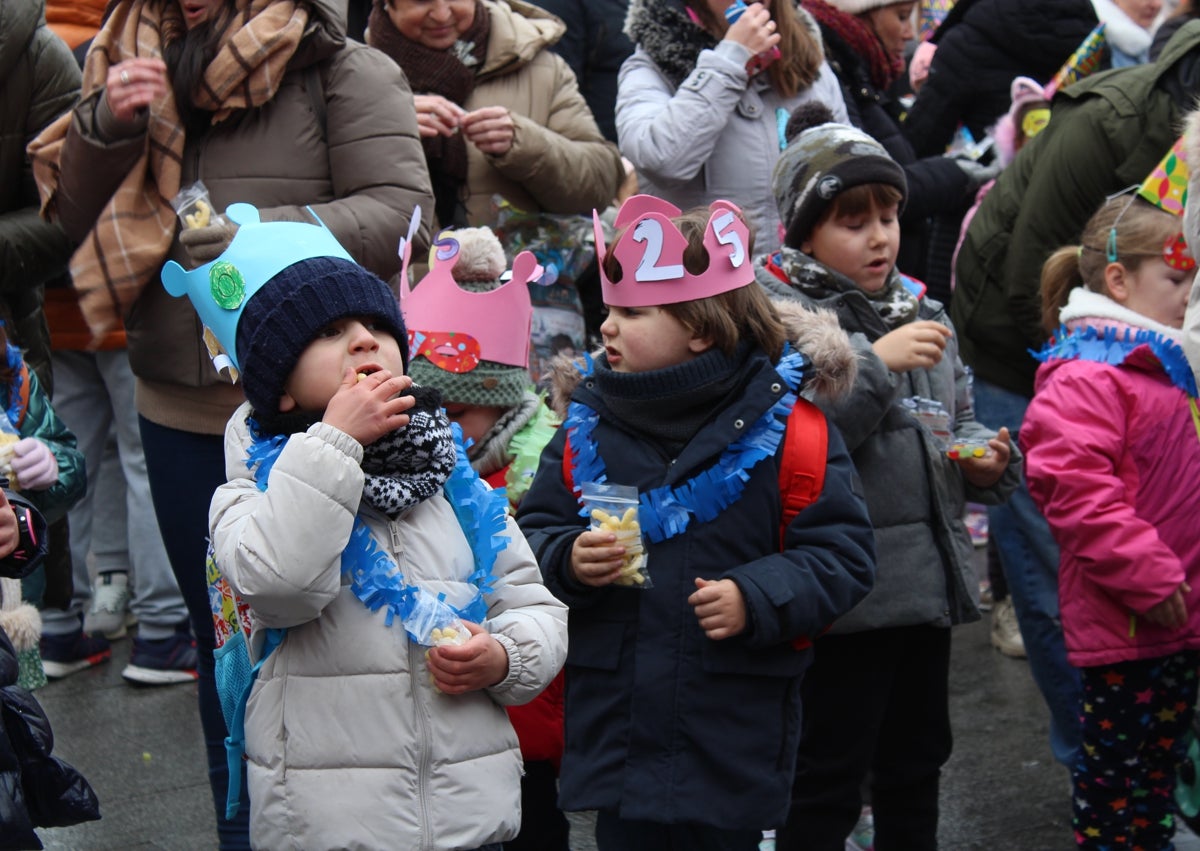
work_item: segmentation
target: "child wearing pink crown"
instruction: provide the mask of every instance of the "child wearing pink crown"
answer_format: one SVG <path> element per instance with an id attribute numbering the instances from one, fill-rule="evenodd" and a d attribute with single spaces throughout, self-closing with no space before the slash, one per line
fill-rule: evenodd
<path id="1" fill-rule="evenodd" d="M 439 390 L 448 419 L 461 427 L 471 467 L 492 486 L 503 489 L 513 512 L 530 485 L 542 449 L 554 434 L 558 419 L 535 391 L 528 368 L 533 307 L 525 276 L 543 271 L 524 262 L 517 264 L 519 276 L 504 277 L 507 262 L 501 242 L 488 227 L 455 229 L 436 242 L 433 266 L 416 288 L 401 284 L 401 307 L 408 329 L 410 349 L 409 374 L 417 384 Z M 506 707 L 517 735 L 524 763 L 521 784 L 522 825 L 517 838 L 504 843 L 505 851 L 568 851 L 570 825 L 556 803 L 558 770 L 563 750 L 563 678 L 561 671 L 539 696 L 525 705 Z"/>
<path id="2" fill-rule="evenodd" d="M 618 237 L 607 254 L 598 234 L 602 292 L 610 313 L 601 328 L 605 349 L 592 357 L 556 363 L 556 402 L 566 414 L 518 511 L 518 521 L 537 555 L 548 586 L 570 609 L 565 701 L 566 739 L 560 782 L 560 805 L 566 810 L 597 810 L 596 838 L 598 849 L 756 849 L 763 829 L 783 821 L 800 726 L 799 686 L 812 654 L 806 642 L 864 597 L 873 583 L 874 548 L 865 503 L 841 436 L 818 414 L 796 433 L 791 426 L 801 386 L 834 393 L 853 381 L 853 356 L 831 317 L 795 311 L 788 328 L 753 280 L 750 234 L 738 208 L 723 200 L 685 214 L 657 198 L 634 195 L 617 214 Z M 827 440 L 811 473 L 824 479 L 814 501 L 785 523 L 780 470 L 787 459 L 787 433 L 810 447 Z M 598 482 L 635 488 L 640 506 L 620 518 L 624 537 L 605 529 L 590 530 L 580 499 Z M 626 568 L 633 562 L 646 568 L 632 584 Z"/>

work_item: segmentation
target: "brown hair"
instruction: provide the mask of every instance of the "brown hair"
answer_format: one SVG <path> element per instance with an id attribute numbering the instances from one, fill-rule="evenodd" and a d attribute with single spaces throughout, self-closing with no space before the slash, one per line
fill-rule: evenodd
<path id="1" fill-rule="evenodd" d="M 1042 324 L 1047 334 L 1053 334 L 1060 326 L 1059 313 L 1068 301 L 1071 290 L 1081 285 L 1093 292 L 1107 295 L 1105 271 L 1110 262 L 1119 262 L 1128 272 L 1136 272 L 1145 260 L 1162 256 L 1164 242 L 1179 232 L 1180 224 L 1177 217 L 1135 196 L 1123 193 L 1107 200 L 1093 215 L 1084 227 L 1080 245 L 1065 246 L 1050 254 L 1041 272 Z M 1109 256 L 1115 234 L 1115 259 Z"/>
<path id="2" fill-rule="evenodd" d="M 811 237 L 816 228 L 837 216 L 853 216 L 868 213 L 873 207 L 883 209 L 900 204 L 905 197 L 898 188 L 889 184 L 879 183 L 867 183 L 853 186 L 837 194 L 828 204 L 810 230 L 797 241 L 798 245 Z"/>
<path id="3" fill-rule="evenodd" d="M 753 281 L 747 285 L 710 297 L 662 305 L 661 309 L 676 318 L 697 337 L 710 338 L 714 346 L 731 356 L 740 340 L 750 339 L 763 349 L 774 362 L 781 356 L 787 332 L 765 292 Z M 709 266 L 709 256 L 703 244 L 705 230 L 712 212 L 708 207 L 696 207 L 671 220 L 688 241 L 683 254 L 683 264 L 687 272 L 694 275 L 702 274 Z M 619 282 L 623 275 L 622 266 L 610 250 L 605 256 L 602 265 L 604 273 L 611 281 Z M 754 232 L 748 222 L 750 237 L 745 249 L 747 263 L 753 254 Z"/>
<path id="4" fill-rule="evenodd" d="M 811 31 L 801 16 L 798 5 L 792 0 L 775 0 L 768 10 L 776 24 L 776 31 L 780 36 L 779 49 L 781 58 L 770 65 L 766 72 L 776 92 L 782 96 L 789 98 L 812 86 L 819 76 L 821 63 L 824 59 L 823 48 L 818 36 Z M 685 0 L 685 5 L 692 10 L 708 32 L 724 35 L 729 26 L 724 17 L 714 15 L 705 0 Z M 748 4 L 762 0 L 748 0 Z M 776 10 L 781 6 L 782 12 Z"/>

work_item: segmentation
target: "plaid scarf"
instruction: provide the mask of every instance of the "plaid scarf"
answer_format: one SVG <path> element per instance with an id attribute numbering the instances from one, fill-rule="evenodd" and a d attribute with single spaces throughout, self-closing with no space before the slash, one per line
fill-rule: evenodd
<path id="1" fill-rule="evenodd" d="M 70 271 L 84 317 L 96 340 L 117 326 L 147 284 L 158 274 L 170 250 L 178 222 L 169 201 L 179 192 L 185 137 L 171 89 L 150 108 L 147 146 L 141 158 L 127 174 L 70 260 Z M 306 28 L 310 13 L 295 0 L 237 0 L 237 9 L 192 99 L 196 107 L 213 113 L 212 124 L 220 123 L 236 111 L 259 106 L 272 99 Z M 173 0 L 123 0 L 114 4 L 87 57 L 83 73 L 82 101 L 103 90 L 110 66 L 135 56 L 163 58 L 163 46 L 183 37 L 186 30 L 178 3 Z M 28 146 L 43 206 L 43 216 L 53 217 L 59 185 L 59 164 L 73 112 L 66 113 L 48 127 Z"/>

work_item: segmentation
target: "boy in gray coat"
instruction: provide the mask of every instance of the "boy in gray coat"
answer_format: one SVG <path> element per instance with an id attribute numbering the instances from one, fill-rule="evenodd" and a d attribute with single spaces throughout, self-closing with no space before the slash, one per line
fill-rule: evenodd
<path id="1" fill-rule="evenodd" d="M 877 838 L 883 846 L 923 851 L 936 848 L 939 773 L 951 750 L 947 683 L 951 625 L 979 619 L 971 543 L 963 520 L 965 500 L 998 503 L 1018 483 L 1019 457 L 1004 429 L 997 435 L 974 420 L 968 378 L 958 356 L 954 335 L 941 304 L 923 297 L 923 285 L 898 273 L 899 216 L 907 191 L 904 172 L 877 142 L 854 127 L 832 123 L 828 111 L 818 106 L 795 111 L 788 127 L 789 144 L 774 172 L 775 191 L 786 233 L 783 249 L 760 262 L 757 280 L 773 295 L 833 310 L 859 350 L 859 373 L 851 395 L 824 409 L 843 434 L 863 482 L 879 555 L 874 589 L 815 643 L 815 659 L 802 688 L 804 715 L 791 811 L 776 843 L 780 850 L 840 851 L 860 812 L 862 784 L 869 778 Z"/>

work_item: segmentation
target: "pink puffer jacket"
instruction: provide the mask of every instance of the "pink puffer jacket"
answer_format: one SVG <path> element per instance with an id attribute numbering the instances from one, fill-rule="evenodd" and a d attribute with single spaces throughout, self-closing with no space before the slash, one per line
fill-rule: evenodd
<path id="1" fill-rule="evenodd" d="M 1049 343 L 1036 379 L 1036 393 L 1019 432 L 1030 493 L 1045 515 L 1061 549 L 1059 583 L 1061 617 L 1071 664 L 1081 667 L 1166 655 L 1187 648 L 1200 648 L 1200 463 L 1200 441 L 1184 387 L 1191 385 L 1191 375 L 1178 345 L 1160 334 L 1132 328 L 1127 341 L 1125 325 L 1092 318 L 1071 325 L 1072 335 Z M 1150 622 L 1143 613 L 1169 596 L 1185 580 L 1193 589 L 1186 597 L 1188 624 L 1180 630 L 1168 630 Z M 1115 339 L 1104 339 L 1104 329 L 1120 326 Z"/>

